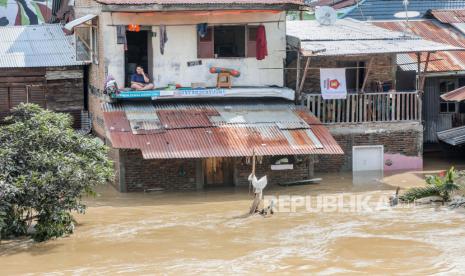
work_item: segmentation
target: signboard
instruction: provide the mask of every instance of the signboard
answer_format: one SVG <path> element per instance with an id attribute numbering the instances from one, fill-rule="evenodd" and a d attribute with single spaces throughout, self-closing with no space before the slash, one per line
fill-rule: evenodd
<path id="1" fill-rule="evenodd" d="M 325 68 L 320 70 L 320 83 L 323 100 L 334 99 L 346 99 L 347 95 L 346 77 L 345 72 L 346 68 Z"/>

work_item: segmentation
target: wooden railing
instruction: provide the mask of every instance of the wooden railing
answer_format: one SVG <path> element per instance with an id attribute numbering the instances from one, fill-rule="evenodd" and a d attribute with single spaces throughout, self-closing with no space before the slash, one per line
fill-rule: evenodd
<path id="1" fill-rule="evenodd" d="M 416 121 L 421 121 L 421 107 L 422 109 L 421 99 L 418 92 L 387 92 L 383 93 L 366 93 L 348 94 L 346 99 L 323 100 L 321 94 L 306 94 L 304 97 L 304 103 L 309 110 L 325 124 L 338 123 L 353 123 L 376 122 Z"/>

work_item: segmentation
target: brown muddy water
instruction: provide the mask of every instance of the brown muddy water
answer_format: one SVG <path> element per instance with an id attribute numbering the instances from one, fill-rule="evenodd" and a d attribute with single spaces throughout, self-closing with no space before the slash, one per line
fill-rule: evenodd
<path id="1" fill-rule="evenodd" d="M 3 242 L 0 246 L 0 275 L 35 274 L 65 275 L 112 274 L 231 274 L 235 273 L 254 274 L 264 273 L 283 274 L 356 274 L 463 274 L 465 270 L 465 213 L 440 206 L 404 206 L 400 208 L 361 212 L 306 212 L 302 210 L 292 213 L 279 213 L 267 218 L 256 216 L 244 219 L 236 218 L 246 212 L 252 202 L 246 189 L 224 189 L 185 193 L 119 194 L 110 187 L 102 187 L 98 198 L 88 199 L 89 207 L 86 214 L 76 216 L 79 225 L 72 236 L 38 244 L 25 240 Z M 426 171 L 394 173 L 379 179 L 373 176 L 353 177 L 348 174 L 323 175 L 322 184 L 288 188 L 274 187 L 265 191 L 266 195 L 354 195 L 369 196 L 371 205 L 392 194 L 395 186 L 407 187 L 422 184 L 424 174 L 428 171 L 448 168 L 449 162 L 435 160 L 426 164 Z"/>

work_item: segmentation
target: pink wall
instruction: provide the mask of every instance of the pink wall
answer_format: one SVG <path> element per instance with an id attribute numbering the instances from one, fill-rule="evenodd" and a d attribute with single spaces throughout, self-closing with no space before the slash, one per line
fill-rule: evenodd
<path id="1" fill-rule="evenodd" d="M 384 170 L 387 171 L 401 170 L 416 169 L 422 169 L 423 167 L 423 161 L 422 157 L 414 156 L 405 156 L 401 154 L 389 154 L 385 153 L 384 156 Z"/>

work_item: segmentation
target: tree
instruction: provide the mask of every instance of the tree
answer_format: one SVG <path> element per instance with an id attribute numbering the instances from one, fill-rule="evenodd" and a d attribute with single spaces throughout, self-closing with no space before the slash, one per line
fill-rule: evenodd
<path id="1" fill-rule="evenodd" d="M 439 175 L 430 175 L 426 176 L 426 180 L 427 186 L 423 187 L 417 187 L 407 190 L 405 194 L 400 197 L 400 200 L 410 202 L 422 198 L 433 196 L 441 197 L 444 202 L 450 201 L 452 193 L 459 190 L 464 188 L 464 186 L 457 182 L 461 174 L 462 173 L 457 172 L 453 166 L 449 170 Z"/>
<path id="2" fill-rule="evenodd" d="M 82 201 L 82 195 L 95 195 L 94 187 L 112 180 L 113 176 L 112 162 L 107 157 L 108 149 L 100 140 L 77 133 L 71 127 L 71 119 L 69 115 L 45 110 L 34 104 L 22 104 L 12 110 L 12 115 L 5 119 L 5 125 L 0 128 L 0 185 L 0 237 L 17 236 L 30 233 L 35 240 L 42 241 L 55 237 L 59 237 L 73 232 L 74 226 L 74 221 L 71 215 L 72 210 L 83 214 L 86 207 Z"/>

